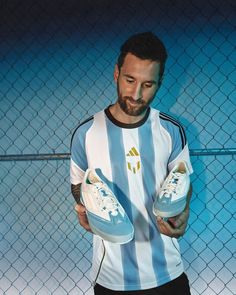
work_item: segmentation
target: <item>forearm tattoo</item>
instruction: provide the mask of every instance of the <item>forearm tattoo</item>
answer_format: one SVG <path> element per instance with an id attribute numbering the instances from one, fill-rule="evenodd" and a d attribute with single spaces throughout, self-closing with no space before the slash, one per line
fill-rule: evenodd
<path id="1" fill-rule="evenodd" d="M 75 185 L 71 184 L 71 191 L 74 198 L 77 204 L 78 203 L 79 205 L 80 201 L 80 198 L 81 184 Z"/>

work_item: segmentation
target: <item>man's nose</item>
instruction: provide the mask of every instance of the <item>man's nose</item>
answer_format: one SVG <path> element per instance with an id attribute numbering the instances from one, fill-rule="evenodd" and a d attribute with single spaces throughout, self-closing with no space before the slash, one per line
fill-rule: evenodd
<path id="1" fill-rule="evenodd" d="M 138 99 L 142 98 L 142 86 L 140 85 L 136 85 L 134 88 L 132 97 L 133 97 L 134 100 L 140 100 Z"/>

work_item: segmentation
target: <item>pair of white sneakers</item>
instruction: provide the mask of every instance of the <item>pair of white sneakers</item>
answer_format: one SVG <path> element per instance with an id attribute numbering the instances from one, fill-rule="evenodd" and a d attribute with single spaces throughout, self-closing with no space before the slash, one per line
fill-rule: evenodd
<path id="1" fill-rule="evenodd" d="M 81 203 L 85 206 L 89 224 L 93 233 L 98 235 L 107 241 L 119 244 L 125 244 L 132 240 L 134 235 L 134 229 L 130 220 L 125 211 L 110 188 L 108 186 L 97 174 L 94 169 L 87 169 L 81 187 Z M 165 180 L 153 204 L 153 211 L 154 215 L 164 218 L 168 218 L 176 216 L 182 212 L 186 205 L 186 199 L 190 184 L 190 180 L 188 170 L 185 162 L 179 162 L 170 172 L 168 176 Z"/>

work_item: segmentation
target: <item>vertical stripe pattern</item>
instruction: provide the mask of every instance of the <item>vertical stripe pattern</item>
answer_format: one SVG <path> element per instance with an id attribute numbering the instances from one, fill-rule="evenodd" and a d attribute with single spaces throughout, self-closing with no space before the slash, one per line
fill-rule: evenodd
<path id="1" fill-rule="evenodd" d="M 159 282 L 161 277 L 169 278 L 169 274 L 167 270 L 166 262 L 164 252 L 164 245 L 160 234 L 158 230 L 157 231 L 156 219 L 152 211 L 153 201 L 155 197 L 156 189 L 155 179 L 156 179 L 155 175 L 158 171 L 156 172 L 155 162 L 155 153 L 153 139 L 153 132 L 151 122 L 152 121 L 148 120 L 145 125 L 141 126 L 139 129 L 140 145 L 140 149 L 142 169 L 142 174 L 144 191 L 145 199 L 145 206 L 149 213 L 149 229 L 150 241 L 152 252 L 152 265 L 154 269 L 157 282 Z"/>
<path id="2" fill-rule="evenodd" d="M 124 149 L 124 144 L 123 140 L 122 129 L 117 127 L 107 120 L 107 127 L 109 146 L 109 151 L 111 160 L 112 176 L 114 186 L 113 188 L 115 194 L 124 208 L 132 223 L 133 223 L 133 218 L 130 200 L 129 197 L 129 187 L 126 166 L 126 155 Z M 121 249 L 123 266 L 123 272 L 124 282 L 125 286 L 134 285 L 139 289 L 140 283 L 139 275 L 138 270 L 136 258 L 136 254 L 135 244 L 133 240 L 127 244 L 121 245 Z M 127 259 L 127 257 L 131 258 L 133 259 Z"/>

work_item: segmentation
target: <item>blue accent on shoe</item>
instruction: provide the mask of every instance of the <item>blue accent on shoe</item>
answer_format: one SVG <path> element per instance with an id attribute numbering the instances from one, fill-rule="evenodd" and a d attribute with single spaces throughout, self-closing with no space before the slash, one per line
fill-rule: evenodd
<path id="1" fill-rule="evenodd" d="M 82 185 L 81 194 L 81 200 L 82 204 L 86 207 L 87 212 L 87 216 L 89 224 L 93 233 L 98 235 L 105 240 L 114 243 L 122 244 L 127 243 L 133 239 L 134 231 L 133 226 L 123 208 L 113 193 L 104 181 L 96 174 L 95 170 L 89 169 L 86 172 Z"/>

